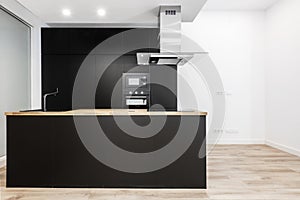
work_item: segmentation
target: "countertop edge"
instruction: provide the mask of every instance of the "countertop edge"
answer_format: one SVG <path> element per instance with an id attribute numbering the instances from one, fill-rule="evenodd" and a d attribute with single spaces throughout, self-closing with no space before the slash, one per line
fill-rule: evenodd
<path id="1" fill-rule="evenodd" d="M 197 111 L 186 111 L 188 112 L 182 111 L 153 111 L 149 112 L 146 110 L 141 110 L 135 109 L 137 110 L 117 109 L 94 109 L 96 110 L 88 109 L 81 109 L 79 110 L 62 111 L 36 112 L 37 111 L 31 112 L 5 112 L 6 117 L 7 116 L 119 116 L 141 116 L 146 115 L 146 116 L 167 115 L 175 116 L 188 115 L 192 115 L 205 116 L 209 114 L 207 112 Z"/>

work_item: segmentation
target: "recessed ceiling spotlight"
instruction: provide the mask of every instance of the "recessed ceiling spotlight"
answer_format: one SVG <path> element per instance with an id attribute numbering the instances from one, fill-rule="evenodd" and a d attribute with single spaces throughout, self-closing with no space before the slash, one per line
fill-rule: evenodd
<path id="1" fill-rule="evenodd" d="M 68 9 L 63 9 L 62 12 L 64 16 L 70 16 L 71 15 L 71 11 Z"/>
<path id="2" fill-rule="evenodd" d="M 98 15 L 101 16 L 105 16 L 106 15 L 106 11 L 103 9 L 98 9 L 97 12 Z"/>

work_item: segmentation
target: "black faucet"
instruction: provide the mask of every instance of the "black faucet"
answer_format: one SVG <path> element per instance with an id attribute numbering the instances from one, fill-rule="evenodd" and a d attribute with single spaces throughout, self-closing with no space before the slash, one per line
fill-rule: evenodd
<path id="1" fill-rule="evenodd" d="M 43 95 L 43 111 L 46 112 L 47 110 L 46 101 L 47 103 L 47 98 L 48 96 L 52 96 L 52 95 L 56 96 L 59 92 L 58 88 L 57 87 L 55 92 L 47 93 Z"/>

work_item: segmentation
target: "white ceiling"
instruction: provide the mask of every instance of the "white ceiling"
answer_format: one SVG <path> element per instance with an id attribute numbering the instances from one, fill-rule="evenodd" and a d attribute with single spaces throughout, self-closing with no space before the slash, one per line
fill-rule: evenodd
<path id="1" fill-rule="evenodd" d="M 59 23 L 108 23 L 112 24 L 116 23 L 127 24 L 157 24 L 158 19 L 157 19 L 159 7 L 161 5 L 182 5 L 182 18 L 183 22 L 192 22 L 205 3 L 204 10 L 265 10 L 270 7 L 279 0 L 16 0 L 46 23 L 54 24 Z M 97 10 L 101 8 L 106 9 L 106 16 L 102 17 L 97 15 Z M 71 9 L 72 15 L 68 17 L 62 15 L 62 9 Z"/>
<path id="2" fill-rule="evenodd" d="M 279 0 L 207 0 L 207 2 L 203 9 L 206 10 L 266 10 Z"/>
<path id="3" fill-rule="evenodd" d="M 46 23 L 97 23 L 133 23 L 135 24 L 142 23 L 146 24 L 157 23 L 157 18 L 159 9 L 159 5 L 182 5 L 182 20 L 186 22 L 193 21 L 207 0 L 16 0 L 34 14 L 40 18 Z M 62 9 L 66 8 L 70 9 L 73 15 L 68 17 L 62 15 Z M 102 8 L 106 10 L 106 17 L 101 17 L 97 15 L 97 9 L 99 9 Z"/>

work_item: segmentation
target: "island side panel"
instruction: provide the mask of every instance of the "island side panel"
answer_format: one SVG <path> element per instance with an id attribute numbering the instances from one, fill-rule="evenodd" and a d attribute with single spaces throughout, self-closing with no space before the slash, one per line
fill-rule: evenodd
<path id="1" fill-rule="evenodd" d="M 8 118 L 8 175 L 7 179 L 8 187 L 90 187 L 115 188 L 206 188 L 206 157 L 199 159 L 198 154 L 202 144 L 205 140 L 205 116 L 183 116 L 186 117 L 199 118 L 200 122 L 197 134 L 192 144 L 189 148 L 180 158 L 170 165 L 162 169 L 153 172 L 143 173 L 128 173 L 119 171 L 111 168 L 98 161 L 85 147 L 80 138 L 76 130 L 72 116 L 51 116 L 30 117 L 26 116 L 18 117 L 13 116 Z M 99 122 L 110 140 L 118 146 L 126 150 L 141 153 L 156 150 L 162 147 L 172 140 L 178 128 L 181 116 L 168 116 L 167 121 L 161 132 L 154 136 L 144 140 L 129 136 L 117 127 L 112 116 L 97 116 Z M 133 120 L 142 125 L 149 123 L 149 116 L 117 116 L 121 118 L 132 117 Z M 95 116 L 75 116 L 82 117 L 88 120 Z M 103 153 L 107 156 L 111 156 L 109 151 Z M 31 156 L 24 159 L 25 154 L 30 154 Z M 158 118 L 162 118 L 165 116 L 151 116 Z M 22 151 L 23 147 L 28 147 L 26 151 Z M 26 129 L 26 136 L 23 134 Z M 139 165 L 142 163 L 135 163 Z"/>
<path id="2" fill-rule="evenodd" d="M 7 116 L 7 176 L 6 187 L 53 187 L 53 163 L 54 165 L 53 154 L 54 134 L 57 128 L 52 122 L 51 117 L 43 116 L 45 117 L 31 116 Z"/>

